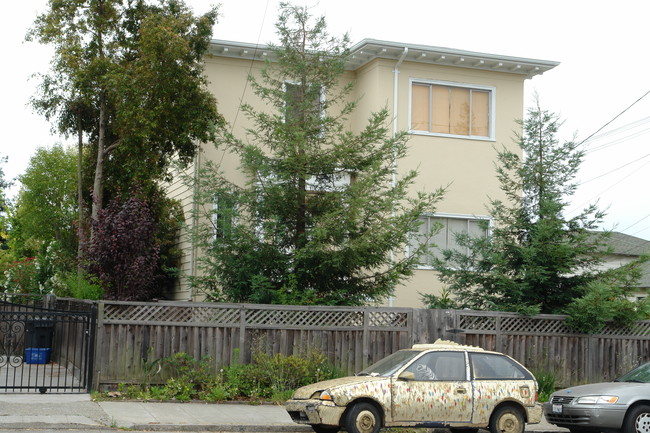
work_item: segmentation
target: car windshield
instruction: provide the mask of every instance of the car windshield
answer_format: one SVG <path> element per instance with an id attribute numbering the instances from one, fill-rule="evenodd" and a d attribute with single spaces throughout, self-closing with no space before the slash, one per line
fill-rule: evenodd
<path id="1" fill-rule="evenodd" d="M 366 375 L 375 376 L 391 376 L 402 367 L 408 363 L 423 352 L 419 351 L 411 350 L 403 350 L 394 353 L 357 373 L 358 376 Z"/>
<path id="2" fill-rule="evenodd" d="M 650 383 L 650 363 L 646 363 L 634 369 L 620 377 L 614 380 L 616 382 L 631 382 Z"/>

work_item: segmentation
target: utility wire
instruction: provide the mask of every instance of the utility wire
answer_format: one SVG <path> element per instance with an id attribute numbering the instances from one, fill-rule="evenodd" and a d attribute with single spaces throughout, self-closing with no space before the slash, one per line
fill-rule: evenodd
<path id="1" fill-rule="evenodd" d="M 643 99 L 649 94 L 650 94 L 650 90 L 649 90 L 630 105 L 618 114 L 608 122 L 606 123 L 585 139 L 580 142 L 579 145 L 583 144 L 618 118 Z"/>
<path id="2" fill-rule="evenodd" d="M 624 231 L 629 229 L 633 227 L 646 219 L 650 217 L 650 214 L 649 214 L 644 217 L 640 219 L 632 224 L 621 230 L 621 231 L 625 232 Z"/>
<path id="3" fill-rule="evenodd" d="M 569 214 L 575 212 L 592 201 L 597 198 L 603 193 L 611 189 L 644 167 L 650 163 L 650 161 L 644 164 L 640 167 L 619 180 L 619 181 L 611 185 L 607 188 L 584 202 L 580 205 L 576 206 L 568 212 Z"/>
<path id="4" fill-rule="evenodd" d="M 578 186 L 580 186 L 597 179 L 601 178 L 621 169 L 640 161 L 650 156 L 650 154 L 647 154 L 637 159 L 618 167 L 607 172 L 590 179 L 589 179 L 578 184 Z"/>
<path id="5" fill-rule="evenodd" d="M 625 113 L 635 105 L 642 100 L 650 93 L 650 89 L 644 93 L 644 94 L 622 111 L 609 121 L 595 131 L 577 145 L 583 145 L 589 140 Z M 604 190 L 600 192 L 585 202 L 580 205 L 575 207 L 567 213 L 569 214 L 577 211 L 587 204 L 592 202 L 596 198 L 605 192 L 617 185 L 648 164 L 649 163 L 645 163 L 639 168 L 628 175 L 620 179 L 620 180 Z M 582 183 L 583 184 L 590 181 L 606 175 L 619 169 L 615 169 L 607 173 Z M 630 164 L 644 158 L 649 155 L 647 155 L 626 165 Z"/>
<path id="6" fill-rule="evenodd" d="M 250 64 L 245 83 L 244 88 L 242 92 L 234 119 L 231 125 L 230 133 L 232 133 L 239 116 L 243 102 L 248 86 L 250 79 L 251 74 L 259 46 L 262 33 L 268 10 L 270 0 L 267 0 L 259 30 L 254 52 Z M 223 151 L 219 162 L 219 166 L 221 165 L 225 156 L 226 151 Z"/>

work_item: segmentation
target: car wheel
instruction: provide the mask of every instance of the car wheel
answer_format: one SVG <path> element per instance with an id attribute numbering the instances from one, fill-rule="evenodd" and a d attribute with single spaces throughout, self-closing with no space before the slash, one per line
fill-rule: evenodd
<path id="1" fill-rule="evenodd" d="M 353 405 L 348 412 L 345 419 L 345 428 L 348 433 L 377 433 L 381 427 L 381 420 L 378 409 L 370 403 L 361 402 Z"/>
<path id="2" fill-rule="evenodd" d="M 650 406 L 644 405 L 640 405 L 630 409 L 625 418 L 623 426 L 623 433 L 650 433 Z"/>
<path id="3" fill-rule="evenodd" d="M 335 433 L 339 432 L 340 428 L 341 427 L 335 426 L 333 426 L 318 424 L 314 425 L 311 425 L 311 426 L 315 433 Z"/>
<path id="4" fill-rule="evenodd" d="M 525 423 L 521 410 L 513 406 L 502 406 L 494 411 L 491 417 L 489 428 L 491 433 L 524 433 Z"/>

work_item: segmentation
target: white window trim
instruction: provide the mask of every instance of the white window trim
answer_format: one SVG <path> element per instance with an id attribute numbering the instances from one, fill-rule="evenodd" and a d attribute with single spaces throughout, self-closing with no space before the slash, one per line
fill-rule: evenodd
<path id="1" fill-rule="evenodd" d="M 468 214 L 446 213 L 426 213 L 421 215 L 421 217 L 434 218 L 447 218 L 451 219 L 474 220 L 488 220 L 488 228 L 487 235 L 489 236 L 493 222 L 493 218 L 491 216 L 483 215 Z M 422 264 L 416 264 L 415 269 L 418 270 L 433 270 L 433 266 Z M 410 258 L 411 252 L 411 248 L 409 243 L 407 250 L 407 254 Z"/>
<path id="2" fill-rule="evenodd" d="M 410 78 L 409 83 L 408 117 L 409 133 L 415 135 L 455 138 L 483 141 L 496 141 L 495 135 L 496 125 L 496 87 L 492 86 L 478 85 L 463 83 L 426 79 Z M 419 84 L 434 85 L 481 90 L 490 92 L 489 101 L 488 125 L 489 129 L 489 136 L 460 135 L 454 134 L 435 133 L 426 131 L 414 130 L 410 128 L 412 121 L 412 90 L 415 83 Z"/>

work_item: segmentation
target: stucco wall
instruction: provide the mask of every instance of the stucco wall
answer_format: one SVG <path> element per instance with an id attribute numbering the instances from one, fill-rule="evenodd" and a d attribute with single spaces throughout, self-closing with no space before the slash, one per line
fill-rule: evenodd
<path id="1" fill-rule="evenodd" d="M 387 106 L 399 130 L 408 130 L 411 79 L 436 80 L 493 87 L 495 91 L 495 140 L 466 139 L 412 134 L 409 141 L 410 150 L 407 157 L 399 162 L 397 168 L 399 176 L 413 169 L 420 171 L 413 191 L 432 191 L 440 187 L 447 187 L 447 193 L 438 206 L 437 211 L 451 214 L 468 215 L 486 215 L 487 196 L 497 198 L 502 196 L 494 172 L 495 147 L 505 146 L 516 150 L 512 134 L 518 127 L 515 121 L 523 116 L 523 75 L 410 62 L 404 62 L 400 65 L 398 77 L 398 111 L 393 113 L 394 100 L 395 60 L 375 59 L 357 70 L 346 72 L 342 81 L 355 80 L 355 87 L 350 97 L 358 101 L 357 110 L 351 115 L 349 127 L 358 132 L 365 124 L 371 113 Z M 215 56 L 206 57 L 206 73 L 210 82 L 209 89 L 217 98 L 218 108 L 237 137 L 245 138 L 245 128 L 251 126 L 239 107 L 242 101 L 260 110 L 264 106 L 246 79 L 249 74 L 258 74 L 263 62 Z M 385 303 L 394 306 L 422 307 L 420 293 L 439 293 L 441 286 L 432 270 L 417 270 L 413 278 L 398 287 L 395 296 Z M 216 161 L 234 182 L 243 183 L 245 179 L 239 171 L 239 162 L 236 157 L 210 143 L 203 145 L 201 159 Z M 184 272 L 193 272 L 190 260 L 184 260 Z M 187 283 L 182 280 L 179 294 L 187 293 Z M 184 243 L 184 247 L 189 254 L 190 246 Z M 189 195 L 182 197 L 187 201 Z"/>

